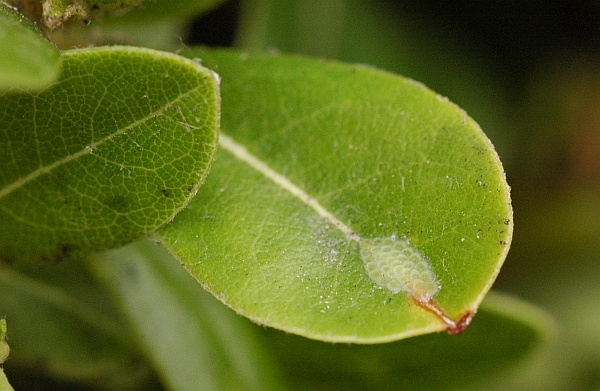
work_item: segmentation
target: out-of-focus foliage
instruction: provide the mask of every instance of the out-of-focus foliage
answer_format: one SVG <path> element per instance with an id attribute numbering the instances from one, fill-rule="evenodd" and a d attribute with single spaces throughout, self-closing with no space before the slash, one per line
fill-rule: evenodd
<path id="1" fill-rule="evenodd" d="M 36 91 L 47 87 L 58 78 L 60 71 L 61 59 L 58 51 L 54 45 L 45 38 L 40 30 L 36 27 L 32 21 L 7 4 L 0 2 L 0 54 L 0 91 Z"/>

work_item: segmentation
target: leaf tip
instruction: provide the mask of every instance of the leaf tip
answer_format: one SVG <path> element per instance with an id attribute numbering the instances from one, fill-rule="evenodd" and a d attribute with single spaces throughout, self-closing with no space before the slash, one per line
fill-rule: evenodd
<path id="1" fill-rule="evenodd" d="M 457 320 L 451 318 L 440 308 L 438 303 L 431 299 L 427 301 L 422 301 L 413 297 L 413 300 L 415 304 L 433 314 L 441 320 L 446 326 L 447 334 L 454 335 L 462 334 L 466 330 L 476 313 L 476 310 L 469 311 L 463 315 Z"/>

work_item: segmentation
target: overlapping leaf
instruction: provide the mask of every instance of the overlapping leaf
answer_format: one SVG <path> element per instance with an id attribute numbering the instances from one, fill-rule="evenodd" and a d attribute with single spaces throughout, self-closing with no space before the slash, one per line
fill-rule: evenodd
<path id="1" fill-rule="evenodd" d="M 62 259 L 76 252 L 99 251 L 119 246 L 141 237 L 171 219 L 194 195 L 206 176 L 216 144 L 220 107 L 217 76 L 193 61 L 171 54 L 135 48 L 115 47 L 65 52 L 63 76 L 52 88 L 36 94 L 15 93 L 0 95 L 0 148 L 4 154 L 0 166 L 0 258 L 5 260 L 25 258 Z"/>

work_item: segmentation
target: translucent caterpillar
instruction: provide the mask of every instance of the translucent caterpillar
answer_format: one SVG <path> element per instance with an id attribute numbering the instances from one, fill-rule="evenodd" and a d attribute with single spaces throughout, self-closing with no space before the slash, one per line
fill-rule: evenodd
<path id="1" fill-rule="evenodd" d="M 440 285 L 427 257 L 420 253 L 406 240 L 393 238 L 362 239 L 359 243 L 361 254 L 368 275 L 376 284 L 389 290 L 393 293 L 405 292 L 421 303 L 428 302 L 440 291 Z"/>

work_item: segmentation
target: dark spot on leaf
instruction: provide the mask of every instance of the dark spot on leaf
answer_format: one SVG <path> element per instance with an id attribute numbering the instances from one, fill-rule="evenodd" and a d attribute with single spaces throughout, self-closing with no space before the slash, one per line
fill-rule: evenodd
<path id="1" fill-rule="evenodd" d="M 11 256 L 4 256 L 0 258 L 0 263 L 5 264 L 14 264 L 16 261 L 17 260 L 13 257 Z"/>
<path id="2" fill-rule="evenodd" d="M 171 192 L 171 191 L 167 189 L 163 189 L 162 191 L 161 189 L 161 193 L 166 197 L 170 197 L 172 193 Z"/>
<path id="3" fill-rule="evenodd" d="M 67 243 L 62 243 L 64 244 L 59 244 L 57 245 L 58 251 L 56 256 L 54 256 L 51 260 L 55 262 L 61 262 L 69 259 L 73 257 L 74 252 L 77 250 L 77 246 Z"/>
<path id="4" fill-rule="evenodd" d="M 46 263 L 52 262 L 57 263 L 73 258 L 74 255 L 78 249 L 78 246 L 72 244 L 66 243 L 59 243 L 56 247 L 56 251 L 52 254 L 45 254 L 40 256 L 40 261 Z"/>
<path id="5" fill-rule="evenodd" d="M 122 195 L 116 195 L 110 198 L 109 198 L 104 201 L 104 204 L 111 209 L 118 212 L 125 212 L 129 210 L 130 206 L 130 202 L 128 198 L 126 196 Z"/>
<path id="6" fill-rule="evenodd" d="M 61 244 L 60 247 L 60 255 L 61 259 L 58 260 L 64 260 L 70 258 L 72 254 L 76 247 L 70 244 Z"/>

